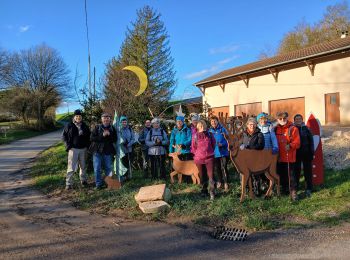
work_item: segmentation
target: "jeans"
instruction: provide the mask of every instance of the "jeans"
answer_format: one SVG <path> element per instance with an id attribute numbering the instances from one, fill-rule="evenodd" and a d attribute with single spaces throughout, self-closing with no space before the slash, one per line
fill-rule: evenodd
<path id="1" fill-rule="evenodd" d="M 103 183 L 102 178 L 101 180 L 102 164 L 103 164 L 104 169 L 106 177 L 107 176 L 112 175 L 112 171 L 113 155 L 109 155 L 98 153 L 94 153 L 93 156 L 93 163 L 95 179 L 96 187 L 100 187 Z"/>

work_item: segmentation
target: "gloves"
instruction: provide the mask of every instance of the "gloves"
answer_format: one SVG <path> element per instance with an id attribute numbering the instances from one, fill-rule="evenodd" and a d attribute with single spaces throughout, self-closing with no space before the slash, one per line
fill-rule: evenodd
<path id="1" fill-rule="evenodd" d="M 279 153 L 279 151 L 278 147 L 273 147 L 272 150 L 272 154 L 274 155 Z"/>
<path id="2" fill-rule="evenodd" d="M 241 149 L 239 150 L 244 150 L 245 149 L 245 145 L 243 144 L 241 144 L 239 148 Z"/>

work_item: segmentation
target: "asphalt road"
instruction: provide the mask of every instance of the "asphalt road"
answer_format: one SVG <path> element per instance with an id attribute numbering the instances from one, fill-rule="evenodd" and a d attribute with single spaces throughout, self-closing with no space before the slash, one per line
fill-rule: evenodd
<path id="1" fill-rule="evenodd" d="M 31 188 L 31 181 L 27 176 L 28 168 L 31 160 L 37 156 L 39 152 L 47 148 L 59 140 L 60 132 L 57 132 L 16 142 L 0 146 L 0 259 L 151 259 L 303 259 L 350 259 L 350 223 L 346 223 L 340 226 L 330 228 L 324 227 L 315 227 L 311 229 L 302 229 L 282 230 L 271 232 L 261 232 L 250 234 L 245 242 L 218 241 L 210 237 L 207 233 L 182 226 L 170 225 L 163 223 L 132 221 L 115 217 L 96 215 L 74 208 L 70 202 L 55 198 L 51 198 Z"/>

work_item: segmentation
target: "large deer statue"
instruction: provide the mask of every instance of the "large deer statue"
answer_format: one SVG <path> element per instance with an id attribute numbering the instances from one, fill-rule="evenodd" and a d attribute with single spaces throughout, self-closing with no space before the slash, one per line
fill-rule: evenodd
<path id="1" fill-rule="evenodd" d="M 254 195 L 252 187 L 251 175 L 265 173 L 265 175 L 270 181 L 268 190 L 265 195 L 265 197 L 271 196 L 273 187 L 275 180 L 277 181 L 277 195 L 280 196 L 280 180 L 279 176 L 276 172 L 277 155 L 273 155 L 271 150 L 250 150 L 248 149 L 240 150 L 240 144 L 242 143 L 243 133 L 243 125 L 247 118 L 246 117 L 227 120 L 227 114 L 226 117 L 221 116 L 219 119 L 221 124 L 227 127 L 229 135 L 225 137 L 229 143 L 230 158 L 237 170 L 242 175 L 241 186 L 241 193 L 240 202 L 244 202 L 247 182 L 249 187 L 249 196 L 254 199 Z"/>

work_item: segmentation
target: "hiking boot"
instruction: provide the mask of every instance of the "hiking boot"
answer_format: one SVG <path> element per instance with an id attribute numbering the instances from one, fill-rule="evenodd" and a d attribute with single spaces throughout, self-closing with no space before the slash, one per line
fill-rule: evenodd
<path id="1" fill-rule="evenodd" d="M 229 187 L 227 183 L 225 183 L 224 186 L 224 191 L 227 192 L 229 191 Z"/>
<path id="2" fill-rule="evenodd" d="M 291 194 L 291 200 L 294 202 L 298 200 L 298 195 L 296 191 L 292 191 Z"/>
<path id="3" fill-rule="evenodd" d="M 305 197 L 310 198 L 312 193 L 311 190 L 306 190 L 305 193 Z"/>
<path id="4" fill-rule="evenodd" d="M 200 194 L 202 197 L 206 197 L 210 194 L 209 193 L 207 189 L 202 189 L 200 193 Z"/>
<path id="5" fill-rule="evenodd" d="M 88 185 L 87 181 L 82 181 L 81 184 L 85 189 L 86 187 L 87 189 Z"/>
<path id="6" fill-rule="evenodd" d="M 210 200 L 213 201 L 215 197 L 215 196 L 214 192 L 210 192 Z"/>
<path id="7" fill-rule="evenodd" d="M 73 190 L 73 189 L 72 185 L 66 185 L 65 190 Z"/>

